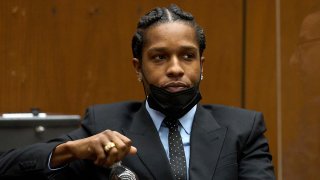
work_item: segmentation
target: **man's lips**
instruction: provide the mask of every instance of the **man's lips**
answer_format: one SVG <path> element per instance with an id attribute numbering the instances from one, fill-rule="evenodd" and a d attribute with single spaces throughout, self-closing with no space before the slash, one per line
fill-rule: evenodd
<path id="1" fill-rule="evenodd" d="M 182 82 L 171 82 L 167 83 L 164 85 L 160 87 L 163 88 L 168 91 L 171 92 L 177 92 L 187 89 L 189 87 L 186 83 Z"/>
<path id="2" fill-rule="evenodd" d="M 172 93 L 181 91 L 187 89 L 186 87 L 169 87 L 165 88 L 167 91 L 172 92 Z"/>

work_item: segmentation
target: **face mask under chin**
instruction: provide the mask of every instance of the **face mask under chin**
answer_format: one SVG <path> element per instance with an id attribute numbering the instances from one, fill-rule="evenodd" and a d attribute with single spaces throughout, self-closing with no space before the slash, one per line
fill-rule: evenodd
<path id="1" fill-rule="evenodd" d="M 174 93 L 166 91 L 165 89 L 160 88 L 153 85 L 150 85 L 149 89 L 149 93 L 147 101 L 148 101 L 150 107 L 155 110 L 159 111 L 168 117 L 177 119 L 181 117 L 191 110 L 201 99 L 201 95 L 198 89 L 198 87 L 194 87 Z"/>

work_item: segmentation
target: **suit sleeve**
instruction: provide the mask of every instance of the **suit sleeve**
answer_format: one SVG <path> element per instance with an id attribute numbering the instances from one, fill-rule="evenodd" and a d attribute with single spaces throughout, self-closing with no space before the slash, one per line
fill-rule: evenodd
<path id="1" fill-rule="evenodd" d="M 51 176 L 54 171 L 50 170 L 48 166 L 49 157 L 52 152 L 56 146 L 70 140 L 81 139 L 89 136 L 88 125 L 84 125 L 90 120 L 88 111 L 87 109 L 84 119 L 80 128 L 73 131 L 65 135 L 52 139 L 48 141 L 34 144 L 24 147 L 10 150 L 6 152 L 0 156 L 0 180 L 9 179 L 21 179 L 22 176 L 25 179 L 47 179 L 48 176 Z"/>
<path id="2" fill-rule="evenodd" d="M 82 138 L 87 136 L 87 132 L 82 128 L 80 128 L 66 135 L 44 142 L 34 144 L 24 147 L 16 149 L 13 149 L 5 153 L 0 156 L 0 179 L 15 179 L 13 178 L 21 179 L 22 176 L 25 179 L 47 179 L 46 177 L 52 174 L 54 171 L 50 170 L 48 166 L 49 157 L 52 152 L 56 146 L 67 141 Z"/>
<path id="3" fill-rule="evenodd" d="M 62 140 L 51 141 L 53 142 L 42 143 L 38 143 L 27 146 L 22 148 L 16 149 L 11 150 L 1 155 L 0 160 L 0 179 L 13 178 L 23 177 L 24 178 L 30 177 L 31 178 L 44 178 L 45 174 L 49 172 L 48 165 L 48 159 L 50 154 L 57 145 L 63 142 Z"/>
<path id="4" fill-rule="evenodd" d="M 255 113 L 253 123 L 250 134 L 248 137 L 246 142 L 243 147 L 240 155 L 239 168 L 239 179 L 262 180 L 260 179 L 267 180 L 274 180 L 275 178 L 274 171 L 272 163 L 272 157 L 269 151 L 269 147 L 268 142 L 264 134 L 266 130 L 262 113 Z"/>

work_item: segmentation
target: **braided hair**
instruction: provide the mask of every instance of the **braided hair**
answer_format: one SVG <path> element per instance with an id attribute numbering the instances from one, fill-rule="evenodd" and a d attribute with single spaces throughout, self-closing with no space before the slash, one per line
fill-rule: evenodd
<path id="1" fill-rule="evenodd" d="M 140 18 L 140 19 L 137 25 L 137 29 L 132 39 L 132 50 L 134 58 L 137 58 L 141 63 L 142 57 L 142 51 L 144 40 L 144 36 L 145 32 L 150 26 L 163 23 L 176 21 L 180 21 L 188 24 L 194 28 L 196 33 L 196 35 L 198 42 L 200 54 L 200 58 L 206 46 L 205 37 L 204 31 L 203 30 L 196 22 L 192 14 L 189 13 L 184 11 L 174 4 L 173 4 L 166 8 L 160 8 L 158 7 L 152 10 L 148 13 Z"/>

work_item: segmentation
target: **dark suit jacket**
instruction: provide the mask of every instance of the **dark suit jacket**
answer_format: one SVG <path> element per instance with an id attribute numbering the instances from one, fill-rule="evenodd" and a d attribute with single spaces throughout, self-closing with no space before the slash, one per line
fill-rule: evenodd
<path id="1" fill-rule="evenodd" d="M 159 180 L 173 180 L 170 165 L 161 142 L 157 131 L 145 107 L 145 104 L 140 102 L 124 102 L 108 105 L 99 105 L 88 108 L 86 115 L 81 128 L 62 137 L 50 141 L 46 143 L 41 143 L 29 146 L 25 148 L 11 151 L 3 155 L 0 159 L 0 179 L 11 176 L 21 176 L 25 177 L 32 176 L 39 178 L 47 176 L 51 179 L 108 179 L 109 169 L 95 166 L 92 162 L 85 160 L 78 160 L 71 163 L 59 170 L 53 171 L 49 171 L 47 164 L 48 157 L 53 149 L 59 144 L 66 141 L 87 137 L 108 129 L 114 130 L 120 132 L 132 140 L 133 144 L 138 150 L 137 155 L 128 156 L 123 160 L 123 164 L 130 168 L 139 176 L 140 180 L 158 179 Z M 264 136 L 265 128 L 262 113 L 235 108 L 217 105 L 198 105 L 191 133 L 190 166 L 189 171 L 191 180 L 201 180 L 212 179 L 221 180 L 252 179 L 262 180 L 275 179 L 267 140 Z"/>

